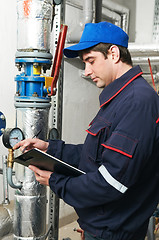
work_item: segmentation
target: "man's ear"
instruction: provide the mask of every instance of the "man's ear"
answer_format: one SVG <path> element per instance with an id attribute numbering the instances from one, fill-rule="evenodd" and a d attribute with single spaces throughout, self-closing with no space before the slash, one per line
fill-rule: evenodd
<path id="1" fill-rule="evenodd" d="M 119 48 L 115 45 L 112 45 L 109 50 L 109 53 L 111 54 L 112 60 L 115 62 L 113 63 L 118 63 L 120 59 L 120 52 Z"/>

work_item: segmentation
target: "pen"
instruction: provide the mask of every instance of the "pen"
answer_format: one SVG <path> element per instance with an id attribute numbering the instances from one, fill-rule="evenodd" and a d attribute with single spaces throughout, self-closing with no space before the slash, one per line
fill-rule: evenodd
<path id="1" fill-rule="evenodd" d="M 42 129 L 40 129 L 32 138 L 32 139 L 35 138 L 41 133 Z"/>

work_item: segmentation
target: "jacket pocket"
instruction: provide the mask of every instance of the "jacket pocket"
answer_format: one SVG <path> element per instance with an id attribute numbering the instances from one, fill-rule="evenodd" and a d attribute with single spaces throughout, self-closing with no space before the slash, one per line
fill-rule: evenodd
<path id="1" fill-rule="evenodd" d="M 109 139 L 101 145 L 108 149 L 115 151 L 126 156 L 130 158 L 132 158 L 135 151 L 136 147 L 138 143 L 138 140 L 131 137 L 124 133 L 117 132 L 113 132 Z"/>
<path id="2" fill-rule="evenodd" d="M 88 157 L 92 159 L 92 160 L 97 162 L 101 162 L 101 158 L 103 149 L 103 147 L 101 144 L 105 142 L 108 136 L 111 123 L 104 120 L 104 122 L 102 119 L 98 119 L 95 123 L 94 121 L 90 128 L 86 130 L 88 133 L 88 135 L 85 144 L 87 144 Z"/>

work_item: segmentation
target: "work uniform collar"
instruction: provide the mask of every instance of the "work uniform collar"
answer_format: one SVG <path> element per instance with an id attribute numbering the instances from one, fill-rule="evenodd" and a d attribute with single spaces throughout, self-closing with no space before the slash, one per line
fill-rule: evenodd
<path id="1" fill-rule="evenodd" d="M 139 76 L 143 73 L 140 67 L 138 66 L 132 68 L 124 74 L 119 78 L 115 80 L 110 84 L 106 87 L 104 89 L 100 95 L 99 97 L 100 103 L 100 107 L 101 107 L 109 102 L 114 98 L 128 85 Z"/>

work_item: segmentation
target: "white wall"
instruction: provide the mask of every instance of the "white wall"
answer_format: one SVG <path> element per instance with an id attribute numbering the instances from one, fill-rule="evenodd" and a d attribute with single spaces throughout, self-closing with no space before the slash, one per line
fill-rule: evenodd
<path id="1" fill-rule="evenodd" d="M 0 54 L 1 58 L 0 65 L 0 80 L 1 84 L 0 89 L 0 111 L 3 112 L 6 118 L 7 127 L 14 127 L 15 121 L 15 112 L 14 103 L 15 85 L 14 78 L 15 76 L 17 71 L 15 67 L 14 58 L 16 50 L 16 0 L 13 0 L 8 3 L 8 1 L 3 1 L 0 8 Z M 2 154 L 6 152 L 3 146 L 1 144 L 0 146 L 0 154 Z"/>
<path id="2" fill-rule="evenodd" d="M 14 103 L 15 85 L 14 78 L 17 72 L 14 62 L 14 58 L 16 50 L 16 0 L 13 0 L 9 1 L 1 1 L 0 8 L 0 64 L 0 111 L 5 115 L 6 119 L 6 123 L 7 127 L 14 127 L 15 123 L 15 112 Z M 2 137 L 0 137 L 0 169 L 2 166 L 2 155 L 6 155 L 7 154 L 7 150 L 3 145 L 1 141 L 2 141 Z M 2 187 L 0 187 L 0 204 L 2 200 Z M 2 176 L 0 176 L 0 182 L 2 185 Z"/>
<path id="3" fill-rule="evenodd" d="M 84 65 L 80 59 L 65 59 L 64 70 L 64 79 L 63 110 L 63 119 L 62 138 L 67 142 L 76 144 L 83 143 L 86 136 L 86 129 L 88 128 L 89 124 L 93 119 L 95 115 L 99 109 L 99 95 L 101 90 L 96 87 L 92 82 L 92 80 L 87 80 L 81 77 L 84 69 Z"/>
<path id="4" fill-rule="evenodd" d="M 152 43 L 153 24 L 154 18 L 154 10 L 155 0 L 137 0 L 136 3 L 136 37 L 135 42 L 141 44 L 148 43 Z"/>

